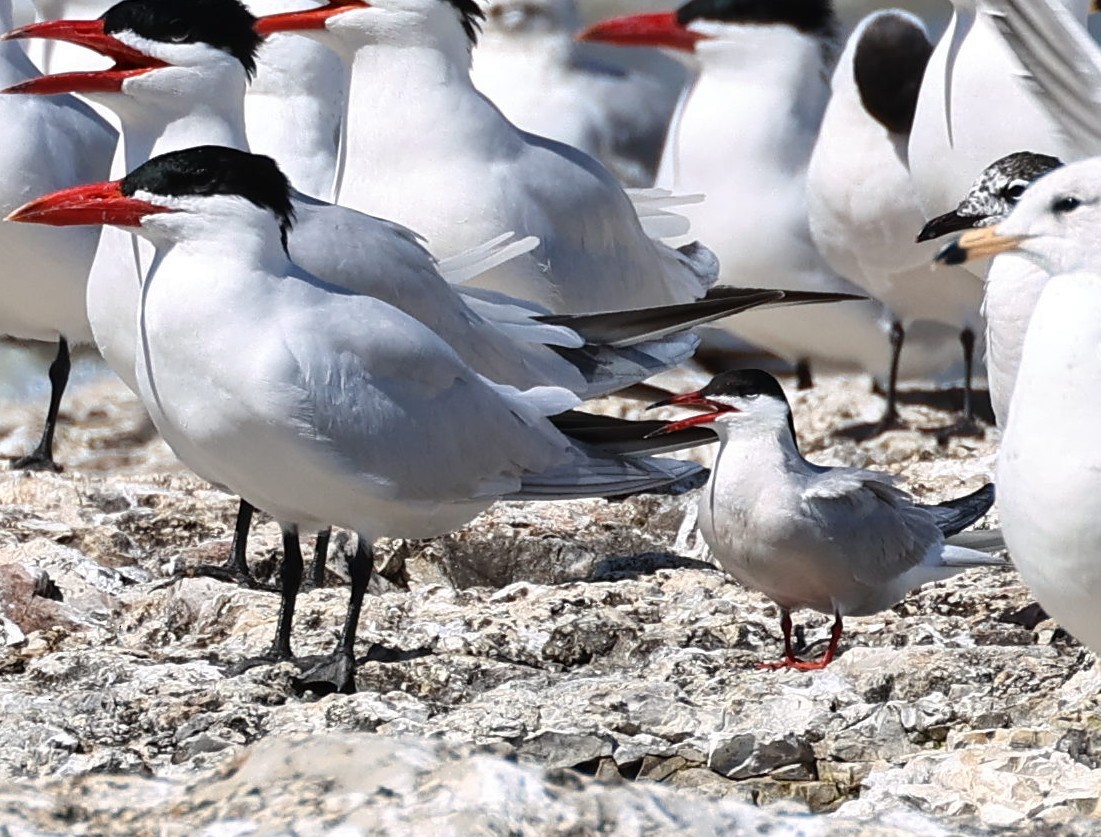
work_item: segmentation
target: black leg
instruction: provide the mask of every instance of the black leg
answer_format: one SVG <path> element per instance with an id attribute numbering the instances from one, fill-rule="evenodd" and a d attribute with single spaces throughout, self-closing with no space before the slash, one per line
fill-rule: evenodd
<path id="1" fill-rule="evenodd" d="M 240 499 L 229 560 L 225 563 L 225 568 L 229 573 L 247 578 L 251 577 L 247 561 L 247 548 L 248 538 L 253 516 L 254 508 L 247 500 Z"/>
<path id="2" fill-rule="evenodd" d="M 327 528 L 318 532 L 315 544 L 314 559 L 312 567 L 312 586 L 316 589 L 324 586 L 326 565 L 331 533 L 331 528 Z"/>
<path id="3" fill-rule="evenodd" d="M 283 527 L 283 538 L 284 554 L 281 572 L 281 603 L 276 636 L 268 655 L 278 660 L 290 659 L 293 655 L 291 649 L 291 637 L 293 617 L 298 593 L 303 573 L 303 564 L 297 527 Z"/>
<path id="4" fill-rule="evenodd" d="M 335 692 L 350 694 L 355 693 L 355 669 L 356 665 L 354 649 L 363 600 L 373 569 L 373 551 L 360 535 L 355 555 L 349 562 L 351 581 L 350 598 L 342 633 L 337 650 L 306 672 L 296 681 L 299 688 L 324 694 Z"/>
<path id="5" fill-rule="evenodd" d="M 897 410 L 897 385 L 902 347 L 905 339 L 905 330 L 901 322 L 896 320 L 892 322 L 889 335 L 891 350 L 891 358 L 888 384 L 886 409 L 879 420 L 870 424 L 858 424 L 845 427 L 838 431 L 836 435 L 859 441 L 864 441 L 877 437 L 887 431 L 904 429 L 908 426 L 900 420 Z"/>
<path id="6" fill-rule="evenodd" d="M 795 372 L 798 390 L 805 390 L 813 388 L 814 383 L 810 363 L 806 358 L 800 360 L 796 363 Z"/>
<path id="7" fill-rule="evenodd" d="M 13 460 L 11 467 L 15 469 L 61 471 L 60 467 L 55 462 L 53 456 L 53 445 L 57 419 L 61 401 L 70 375 L 71 365 L 68 344 L 65 338 L 61 336 L 58 343 L 58 352 L 49 369 L 49 378 L 51 386 L 50 400 L 43 434 L 37 447 L 31 454 Z"/>
<path id="8" fill-rule="evenodd" d="M 965 328 L 960 335 L 960 341 L 963 352 L 965 365 L 964 400 L 962 417 L 955 423 L 945 428 L 941 428 L 935 431 L 938 443 L 945 444 L 953 437 L 982 437 L 984 433 L 983 427 L 977 422 L 974 416 L 974 402 L 972 390 L 973 365 L 975 342 L 975 333 L 971 328 Z"/>

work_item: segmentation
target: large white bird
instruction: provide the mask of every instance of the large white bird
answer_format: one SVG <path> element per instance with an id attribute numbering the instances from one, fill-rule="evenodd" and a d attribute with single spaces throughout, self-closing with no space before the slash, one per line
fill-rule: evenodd
<path id="1" fill-rule="evenodd" d="M 1004 428 L 1008 424 L 1009 409 L 1025 335 L 1032 313 L 1049 276 L 1047 272 L 1020 254 L 1010 252 L 997 255 L 990 262 L 986 274 L 983 302 L 983 313 L 986 324 L 986 365 L 988 386 L 993 410 L 998 425 Z M 930 220 L 922 229 L 918 240 L 928 241 L 965 230 L 992 225 L 1006 218 L 1033 182 L 1062 164 L 1057 158 L 1029 152 L 1017 152 L 996 161 L 987 167 L 955 210 Z"/>
<path id="2" fill-rule="evenodd" d="M 954 208 L 986 166 L 1010 153 L 1025 150 L 1071 160 L 1082 156 L 1073 139 L 1069 138 L 1045 107 L 1031 93 L 1018 60 L 1004 42 L 991 17 L 991 0 L 953 0 L 954 14 L 930 60 L 921 89 L 909 145 L 910 168 L 926 218 L 934 218 Z M 1084 20 L 1090 0 L 1057 0 L 1079 20 Z"/>
<path id="3" fill-rule="evenodd" d="M 868 615 L 891 607 L 912 590 L 928 582 L 945 579 L 968 567 L 1005 564 L 985 553 L 947 544 L 944 539 L 977 521 L 994 503 L 993 485 L 940 506 L 920 506 L 886 474 L 854 468 L 818 466 L 805 460 L 798 449 L 790 406 L 777 380 L 758 369 L 719 374 L 703 389 L 659 402 L 699 408 L 708 411 L 667 425 L 666 433 L 705 425 L 717 434 L 720 444 L 709 481 L 699 500 L 699 529 L 717 561 L 739 582 L 766 595 L 780 606 L 785 657 L 767 668 L 821 669 L 832 661 L 840 640 L 844 615 Z M 835 616 L 829 644 L 821 661 L 799 661 L 793 650 L 790 610 L 806 607 Z"/>
<path id="4" fill-rule="evenodd" d="M 1018 571 L 1044 608 L 1071 633 L 1096 652 L 1101 652 L 1101 612 L 1096 605 L 1101 595 L 1101 446 L 1097 441 L 1101 359 L 1101 159 L 1092 159 L 1057 168 L 1030 187 L 1009 217 L 997 225 L 965 233 L 945 257 L 980 258 L 1012 250 L 1027 257 L 1052 276 L 1044 288 L 1029 323 L 998 460 L 996 477 L 1003 532 Z"/>
<path id="5" fill-rule="evenodd" d="M 915 243 L 915 236 L 924 221 L 907 165 L 907 144 L 920 85 L 932 49 L 921 21 L 905 12 L 885 11 L 869 16 L 852 32 L 832 77 L 832 92 L 810 160 L 807 176 L 807 198 L 811 235 L 832 268 L 883 302 L 891 313 L 891 361 L 886 410 L 877 423 L 847 429 L 862 438 L 901 426 L 896 407 L 898 368 L 907 329 L 917 320 L 931 320 L 953 327 L 960 335 L 965 365 L 965 405 L 961 423 L 938 431 L 941 435 L 980 432 L 974 421 L 971 399 L 971 373 L 976 334 L 982 334 L 981 303 L 984 289 L 980 280 L 961 268 L 933 272 L 928 267 L 937 245 Z"/>
<path id="6" fill-rule="evenodd" d="M 722 283 L 838 290 L 855 287 L 832 271 L 815 246 L 809 230 L 806 197 L 806 170 L 829 95 L 829 79 L 836 47 L 836 23 L 828 0 L 805 0 L 763 3 L 752 0 L 692 0 L 673 12 L 637 15 L 605 21 L 587 29 L 580 37 L 604 43 L 662 46 L 684 53 L 698 65 L 699 72 L 671 126 L 656 185 L 676 192 L 705 194 L 703 203 L 682 208 L 693 230 L 719 256 Z M 821 361 L 827 365 L 854 366 L 887 376 L 890 353 L 887 337 L 889 317 L 880 304 L 870 302 L 862 306 L 850 305 L 841 310 L 744 317 L 724 328 L 793 362 Z"/>
<path id="7" fill-rule="evenodd" d="M 336 0 L 321 8 L 261 18 L 257 26 L 264 33 L 294 31 L 314 37 L 343 55 L 352 68 L 345 127 L 345 150 L 337 200 L 341 204 L 383 216 L 417 230 L 436 254 L 447 257 L 506 231 L 539 237 L 538 248 L 472 280 L 475 285 L 533 301 L 559 313 L 594 312 L 684 302 L 700 297 L 717 278 L 714 256 L 698 244 L 675 250 L 648 236 L 634 205 L 610 172 L 588 155 L 569 146 L 518 130 L 475 88 L 470 78 L 470 54 L 483 13 L 473 0 L 379 0 L 368 5 L 358 0 Z"/>
<path id="8" fill-rule="evenodd" d="M 575 41 L 572 34 L 582 26 L 574 0 L 482 0 L 486 18 L 473 58 L 471 80 L 515 126 L 531 133 L 549 137 L 582 150 L 600 160 L 626 185 L 649 187 L 653 183 L 669 123 L 688 73 L 676 62 L 654 51 L 649 62 L 661 62 L 660 69 L 642 70 L 612 53 L 626 50 L 598 49 Z"/>
<path id="9" fill-rule="evenodd" d="M 59 407 L 70 370 L 69 345 L 93 342 L 85 306 L 85 289 L 99 234 L 97 229 L 30 230 L 0 224 L 0 257 L 6 263 L 0 288 L 4 301 L 0 309 L 0 334 L 23 339 L 58 343 L 58 352 L 50 368 L 51 395 L 43 434 L 34 452 L 13 462 L 15 468 L 54 469 L 53 441 Z M 44 99 L 36 96 L 0 96 L 0 118 L 5 126 L 5 139 L 0 148 L 0 211 L 7 213 L 34 195 L 105 176 L 116 144 L 116 133 L 88 107 L 71 96 Z M 0 86 L 15 85 L 37 76 L 39 71 L 16 43 L 0 43 Z M 0 0 L 0 27 L 10 27 L 12 20 L 11 0 Z"/>
<path id="10" fill-rule="evenodd" d="M 79 187 L 39 198 L 13 213 L 9 220 L 64 224 L 102 222 L 125 225 L 157 244 L 158 256 L 143 285 L 137 375 L 140 394 L 161 434 L 183 461 L 207 479 L 230 488 L 277 519 L 285 531 L 284 604 L 272 657 L 290 657 L 290 625 L 301 564 L 296 532 L 336 524 L 359 533 L 359 547 L 351 563 L 352 595 L 343 637 L 328 666 L 306 677 L 340 691 L 354 691 L 354 642 L 361 600 L 371 571 L 371 544 L 380 537 L 428 538 L 461 526 L 501 497 L 558 498 L 619 494 L 663 486 L 700 469 L 686 462 L 605 454 L 564 437 L 547 417 L 577 405 L 576 395 L 557 387 L 522 391 L 494 384 L 473 371 L 431 329 L 380 300 L 340 290 L 301 270 L 288 259 L 284 241 L 295 220 L 289 185 L 271 159 L 209 145 L 154 158 L 122 180 Z"/>

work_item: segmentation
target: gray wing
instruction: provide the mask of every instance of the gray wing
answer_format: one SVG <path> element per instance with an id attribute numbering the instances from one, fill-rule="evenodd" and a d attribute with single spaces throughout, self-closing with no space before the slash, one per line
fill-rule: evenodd
<path id="1" fill-rule="evenodd" d="M 1036 94 L 1036 98 L 1084 157 L 1101 153 L 1101 53 L 1085 28 L 1064 6 L 1053 0 L 985 0 L 984 7 L 1024 68 Z"/>
<path id="2" fill-rule="evenodd" d="M 930 550 L 943 545 L 943 536 L 929 513 L 916 505 L 908 494 L 892 485 L 890 477 L 859 469 L 834 468 L 824 472 L 814 478 L 802 496 L 803 511 L 834 533 L 838 549 L 849 560 L 855 580 L 868 584 L 878 584 L 890 581 L 923 562 Z"/>

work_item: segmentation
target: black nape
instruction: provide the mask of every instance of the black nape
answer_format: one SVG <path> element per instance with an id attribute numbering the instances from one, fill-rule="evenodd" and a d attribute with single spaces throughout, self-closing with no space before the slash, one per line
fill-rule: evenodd
<path id="1" fill-rule="evenodd" d="M 854 78 L 864 106 L 868 113 L 890 131 L 902 135 L 910 134 L 922 80 L 933 48 L 921 26 L 909 18 L 899 14 L 887 13 L 879 16 L 866 27 L 856 48 L 853 66 Z"/>
<path id="2" fill-rule="evenodd" d="M 802 32 L 810 34 L 831 34 L 835 31 L 836 23 L 831 0 L 690 0 L 676 11 L 677 22 L 683 26 L 695 20 L 709 20 L 732 23 L 755 24 L 787 24 Z"/>

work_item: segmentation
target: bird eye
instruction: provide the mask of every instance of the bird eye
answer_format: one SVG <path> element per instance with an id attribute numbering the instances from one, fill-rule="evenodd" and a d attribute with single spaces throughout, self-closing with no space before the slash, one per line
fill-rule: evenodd
<path id="1" fill-rule="evenodd" d="M 753 391 L 744 394 L 744 397 L 749 400 L 754 400 L 758 398 L 760 393 Z"/>
<path id="2" fill-rule="evenodd" d="M 1003 193 L 1004 197 L 1013 202 L 1017 202 L 1027 189 L 1027 184 L 1021 181 L 1015 181 L 1006 187 Z"/>
<path id="3" fill-rule="evenodd" d="M 1052 204 L 1051 209 L 1056 214 L 1066 214 L 1072 212 L 1080 206 L 1081 202 L 1078 198 L 1071 196 L 1067 196 L 1056 199 Z"/>

